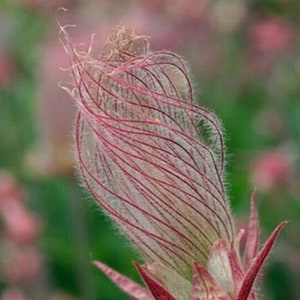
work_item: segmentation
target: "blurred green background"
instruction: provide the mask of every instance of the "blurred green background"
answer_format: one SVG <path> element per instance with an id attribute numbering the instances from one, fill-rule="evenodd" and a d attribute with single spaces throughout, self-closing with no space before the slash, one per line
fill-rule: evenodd
<path id="1" fill-rule="evenodd" d="M 137 280 L 138 276 L 131 262 L 140 259 L 88 196 L 74 172 L 72 156 L 72 124 L 74 109 L 72 101 L 68 95 L 59 88 L 59 82 L 69 81 L 68 72 L 59 69 L 69 65 L 58 37 L 57 18 L 63 24 L 77 24 L 70 32 L 77 43 L 89 43 L 91 34 L 97 33 L 95 44 L 101 45 L 114 25 L 121 23 L 133 28 L 139 34 L 150 35 L 153 49 L 167 49 L 178 53 L 184 57 L 190 66 L 199 104 L 210 107 L 222 120 L 226 134 L 227 156 L 227 185 L 232 207 L 238 226 L 243 226 L 248 217 L 250 195 L 254 185 L 258 191 L 257 199 L 262 229 L 262 243 L 281 220 L 291 221 L 281 234 L 261 277 L 259 294 L 262 299 L 300 299 L 300 198 L 299 165 L 300 133 L 300 55 L 299 24 L 300 2 L 295 0 L 254 0 L 250 1 L 234 0 L 230 1 L 194 0 L 146 0 L 86 1 L 0 0 L 0 169 L 13 175 L 26 192 L 28 209 L 38 215 L 43 226 L 36 244 L 43 256 L 44 264 L 42 272 L 45 279 L 45 293 L 43 299 L 129 299 L 90 263 L 93 259 L 101 260 L 113 268 Z M 9 284 L 2 274 L 0 278 L 0 291 L 4 290 Z M 60 7 L 68 7 L 68 12 L 56 11 Z"/>

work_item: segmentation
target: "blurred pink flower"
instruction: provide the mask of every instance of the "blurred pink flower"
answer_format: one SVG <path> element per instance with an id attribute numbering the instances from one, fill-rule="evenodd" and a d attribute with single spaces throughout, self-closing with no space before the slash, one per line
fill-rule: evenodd
<path id="1" fill-rule="evenodd" d="M 20 187 L 12 175 L 8 172 L 4 171 L 0 171 L 0 209 L 5 206 L 12 202 L 16 202 L 23 201 L 24 195 L 25 197 L 24 192 Z"/>
<path id="2" fill-rule="evenodd" d="M 24 193 L 17 184 L 13 177 L 8 173 L 2 172 L 0 175 L 0 216 L 2 220 L 3 224 L 3 228 L 6 236 L 12 240 L 17 243 L 29 243 L 35 240 L 39 234 L 40 228 L 40 223 L 37 217 L 33 214 L 28 212 L 24 202 Z"/>
<path id="3" fill-rule="evenodd" d="M 19 204 L 15 203 L 14 204 L 6 206 L 5 209 L 1 211 L 3 222 L 4 220 L 4 231 L 7 237 L 12 240 L 19 244 L 26 243 L 30 243 L 35 241 L 40 231 L 40 223 L 38 219 L 35 215 L 28 213 L 26 209 Z"/>
<path id="4" fill-rule="evenodd" d="M 14 283 L 14 284 L 29 281 L 31 281 L 39 275 L 41 270 L 42 264 L 42 259 L 41 255 L 37 249 L 33 246 L 21 246 L 14 244 L 10 241 L 4 242 L 2 239 L 1 246 L 1 269 L 4 277 L 7 282 L 11 284 Z"/>
<path id="5" fill-rule="evenodd" d="M 240 253 L 239 242 L 243 232 L 236 233 L 223 182 L 224 164 L 225 157 L 223 136 L 219 120 L 208 110 L 194 104 L 194 93 L 185 62 L 177 54 L 167 51 L 151 52 L 147 36 L 139 36 L 123 27 L 117 27 L 112 33 L 100 56 L 93 56 L 91 52 L 74 48 L 67 33 L 61 27 L 67 52 L 72 62 L 71 68 L 74 84 L 71 89 L 66 89 L 75 101 L 78 111 L 75 129 L 75 150 L 81 175 L 87 187 L 101 207 L 105 210 L 140 253 L 146 264 L 136 266 L 148 289 L 144 288 L 99 262 L 94 263 L 122 289 L 135 299 L 194 299 L 235 299 L 240 300 L 255 299 L 254 282 L 277 237 L 285 222 L 281 222 L 259 252 L 259 230 L 258 217 L 253 196 L 251 203 L 251 211 L 248 234 L 244 254 Z"/>
<path id="6" fill-rule="evenodd" d="M 272 54 L 279 54 L 289 49 L 292 43 L 294 38 L 294 34 L 292 28 L 288 23 L 281 19 L 277 18 L 271 19 L 262 19 L 257 21 L 250 29 L 250 39 L 252 43 L 253 47 L 260 51 Z"/>
<path id="7" fill-rule="evenodd" d="M 14 76 L 14 68 L 13 64 L 8 58 L 0 56 L 0 88 L 3 88 L 10 84 Z"/>
<path id="8" fill-rule="evenodd" d="M 277 65 L 280 57 L 285 54 L 291 49 L 295 38 L 295 35 L 291 26 L 285 21 L 281 19 L 277 18 L 271 18 L 269 19 L 260 19 L 254 22 L 250 27 L 248 33 L 250 43 L 247 55 L 247 58 L 250 70 L 252 70 L 256 73 L 263 73 L 270 70 Z"/>
<path id="9" fill-rule="evenodd" d="M 252 168 L 251 175 L 253 183 L 259 190 L 266 191 L 275 190 L 286 185 L 292 177 L 293 171 L 292 157 L 287 151 L 279 150 L 274 149 L 260 154 L 254 159 L 251 168 Z"/>

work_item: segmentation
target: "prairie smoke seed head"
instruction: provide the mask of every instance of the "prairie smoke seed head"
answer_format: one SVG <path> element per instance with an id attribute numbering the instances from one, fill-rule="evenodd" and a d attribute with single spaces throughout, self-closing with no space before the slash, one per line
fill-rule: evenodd
<path id="1" fill-rule="evenodd" d="M 145 266 L 136 265 L 152 295 L 146 299 L 208 299 L 202 297 L 216 281 L 217 285 L 210 296 L 226 295 L 227 299 L 237 295 L 244 273 L 239 256 L 236 252 L 236 235 L 223 183 L 224 155 L 223 135 L 219 121 L 209 110 L 194 104 L 194 95 L 188 69 L 184 61 L 177 54 L 167 51 L 151 52 L 148 39 L 122 27 L 117 27 L 112 33 L 98 58 L 92 54 L 92 50 L 80 51 L 74 48 L 66 31 L 62 28 L 65 46 L 71 60 L 71 71 L 74 83 L 73 91 L 69 91 L 78 106 L 78 113 L 75 130 L 75 147 L 79 169 L 84 182 L 95 199 L 114 221 L 139 252 L 144 260 Z M 125 291 L 136 299 L 144 299 L 148 292 L 101 263 L 95 264 Z M 144 296 L 137 297 L 138 289 Z"/>

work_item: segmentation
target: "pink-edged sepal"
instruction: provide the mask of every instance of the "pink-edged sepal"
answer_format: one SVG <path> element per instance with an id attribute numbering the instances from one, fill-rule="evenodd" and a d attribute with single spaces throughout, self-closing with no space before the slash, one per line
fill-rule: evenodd
<path id="1" fill-rule="evenodd" d="M 176 298 L 169 293 L 151 274 L 147 269 L 147 267 L 140 265 L 136 263 L 135 265 L 141 276 L 148 288 L 151 292 L 155 300 L 176 300 Z"/>
<path id="2" fill-rule="evenodd" d="M 93 261 L 94 265 L 99 269 L 113 282 L 122 290 L 127 294 L 133 298 L 135 300 L 155 300 L 148 290 L 132 280 L 114 270 L 102 263 L 98 261 Z"/>
<path id="3" fill-rule="evenodd" d="M 208 300 L 206 299 L 214 300 L 229 300 L 231 299 L 227 293 L 225 292 L 223 288 L 214 278 L 208 271 L 208 270 L 199 263 L 195 262 L 193 272 L 193 281 L 192 296 L 192 300 Z"/>

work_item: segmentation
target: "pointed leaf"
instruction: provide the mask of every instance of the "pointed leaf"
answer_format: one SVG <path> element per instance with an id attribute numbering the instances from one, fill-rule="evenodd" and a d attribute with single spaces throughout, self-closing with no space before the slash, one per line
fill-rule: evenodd
<path id="1" fill-rule="evenodd" d="M 138 264 L 135 264 L 135 265 L 144 281 L 148 287 L 154 297 L 154 299 L 159 300 L 176 300 L 176 298 L 169 293 L 150 273 L 147 269 L 147 268 Z"/>
<path id="2" fill-rule="evenodd" d="M 130 279 L 120 274 L 116 271 L 110 268 L 104 264 L 98 261 L 93 261 L 94 265 L 98 268 L 109 278 L 122 290 L 127 294 L 132 297 L 136 300 L 154 300 L 154 299 L 149 292 L 149 291 Z"/>
<path id="3" fill-rule="evenodd" d="M 191 298 L 192 282 L 186 278 L 182 276 L 173 269 L 165 265 L 160 262 L 156 262 L 144 265 L 144 267 L 150 276 L 160 283 L 161 286 L 177 299 L 186 300 L 190 300 Z"/>
<path id="4" fill-rule="evenodd" d="M 192 300 L 208 300 L 206 299 L 215 300 L 229 300 L 231 299 L 227 293 L 225 292 L 223 288 L 214 278 L 208 271 L 208 270 L 199 263 L 195 262 L 193 273 L 193 281 Z"/>
<path id="5" fill-rule="evenodd" d="M 252 263 L 251 267 L 250 268 L 246 274 L 241 288 L 237 297 L 237 300 L 247 300 L 252 288 L 255 279 L 263 264 L 265 260 L 269 254 L 280 232 L 286 224 L 288 222 L 283 222 L 278 225 L 261 250 Z"/>
<path id="6" fill-rule="evenodd" d="M 259 224 L 258 213 L 256 207 L 255 199 L 256 193 L 254 190 L 251 197 L 251 210 L 248 228 L 247 233 L 247 237 L 244 254 L 243 261 L 245 269 L 249 269 L 248 268 L 251 263 L 251 260 L 257 255 L 259 248 L 259 241 L 260 235 Z"/>

